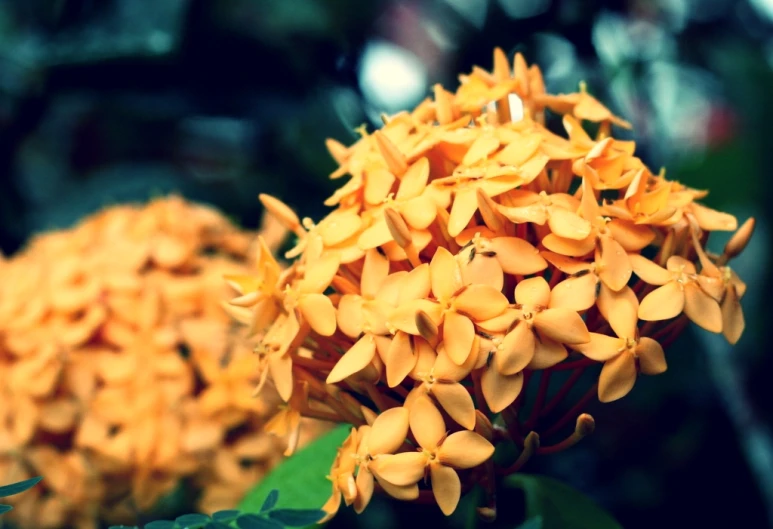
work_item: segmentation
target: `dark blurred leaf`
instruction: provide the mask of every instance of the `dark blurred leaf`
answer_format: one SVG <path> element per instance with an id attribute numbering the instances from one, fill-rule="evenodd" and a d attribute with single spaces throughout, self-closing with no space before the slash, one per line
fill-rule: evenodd
<path id="1" fill-rule="evenodd" d="M 267 519 L 253 514 L 246 514 L 239 517 L 236 521 L 236 525 L 241 529 L 284 529 L 283 525 L 275 521 Z"/>
<path id="2" fill-rule="evenodd" d="M 275 489 L 270 491 L 263 504 L 260 509 L 260 512 L 264 512 L 269 510 L 273 508 L 276 504 L 278 500 L 279 496 L 279 491 Z"/>
<path id="3" fill-rule="evenodd" d="M 160 520 L 158 521 L 154 521 L 149 523 L 144 526 L 144 529 L 175 529 L 175 523 L 171 521 Z"/>
<path id="4" fill-rule="evenodd" d="M 226 523 L 221 522 L 217 521 L 210 521 L 205 527 L 204 525 L 204 529 L 231 529 L 231 526 Z"/>
<path id="5" fill-rule="evenodd" d="M 517 529 L 543 529 L 543 519 L 540 515 L 530 519 L 520 525 Z"/>
<path id="6" fill-rule="evenodd" d="M 268 514 L 269 518 L 276 520 L 289 527 L 301 527 L 316 523 L 325 516 L 325 512 L 319 509 L 277 509 Z"/>
<path id="7" fill-rule="evenodd" d="M 1 504 L 0 505 L 0 514 L 3 514 L 11 510 L 12 510 L 13 507 L 9 505 Z"/>
<path id="8" fill-rule="evenodd" d="M 504 483 L 508 486 L 522 489 L 525 495 L 526 515 L 527 519 L 541 516 L 541 529 L 622 529 L 621 525 L 589 498 L 571 487 L 559 481 L 542 476 L 517 474 L 507 478 Z"/>
<path id="9" fill-rule="evenodd" d="M 210 521 L 210 517 L 203 514 L 194 513 L 192 514 L 188 514 L 182 515 L 176 518 L 175 523 L 183 527 L 188 527 L 196 525 L 203 525 Z"/>
<path id="10" fill-rule="evenodd" d="M 0 497 L 5 497 L 21 493 L 29 489 L 35 485 L 42 480 L 42 477 L 35 477 L 23 481 L 8 485 L 0 487 Z"/>
<path id="11" fill-rule="evenodd" d="M 236 510 L 224 510 L 213 513 L 212 518 L 213 520 L 221 522 L 229 522 L 234 520 L 240 515 L 240 511 Z"/>

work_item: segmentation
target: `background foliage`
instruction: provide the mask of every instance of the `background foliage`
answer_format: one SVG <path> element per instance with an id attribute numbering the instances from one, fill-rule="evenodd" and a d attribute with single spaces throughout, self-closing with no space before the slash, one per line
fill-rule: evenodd
<path id="1" fill-rule="evenodd" d="M 333 166 L 323 147 L 326 136 L 352 142 L 354 127 L 417 102 L 435 81 L 453 86 L 456 74 L 476 64 L 490 66 L 492 46 L 520 51 L 543 67 L 551 91 L 574 91 L 579 80 L 636 126 L 636 138 L 648 164 L 668 166 L 668 176 L 710 191 L 708 205 L 760 219 L 757 237 L 736 266 L 752 287 L 744 299 L 748 331 L 733 350 L 692 328 L 669 354 L 669 374 L 647 380 L 622 402 L 589 408 L 598 423 L 595 436 L 560 456 L 537 459 L 525 470 L 552 476 L 589 494 L 627 528 L 652 527 L 668 516 L 669 524 L 766 527 L 773 518 L 773 454 L 769 426 L 773 417 L 768 380 L 773 361 L 762 335 L 766 314 L 762 304 L 771 285 L 769 247 L 771 185 L 767 173 L 773 161 L 768 128 L 773 116 L 773 12 L 765 0 L 523 0 L 419 0 L 359 2 L 351 0 L 179 0 L 164 2 L 129 0 L 71 0 L 0 2 L 0 246 L 6 254 L 15 251 L 33 232 L 68 225 L 105 204 L 146 198 L 172 190 L 216 205 L 248 227 L 256 225 L 260 214 L 257 192 L 276 193 L 304 214 L 317 218 L 323 211 L 321 201 L 333 188 L 325 178 Z M 380 499 L 361 518 L 348 511 L 336 518 L 331 527 L 391 528 L 421 520 L 436 524 L 443 516 L 417 506 L 396 507 Z M 448 521 L 453 528 L 466 526 L 462 515 Z M 506 503 L 520 511 L 528 498 Z"/>

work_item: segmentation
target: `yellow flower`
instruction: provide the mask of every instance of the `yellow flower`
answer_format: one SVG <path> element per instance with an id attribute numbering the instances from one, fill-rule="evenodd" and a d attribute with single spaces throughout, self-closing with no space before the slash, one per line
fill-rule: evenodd
<path id="1" fill-rule="evenodd" d="M 441 415 L 427 397 L 419 397 L 412 405 L 410 413 L 410 428 L 420 448 L 419 452 L 407 452 L 385 457 L 379 461 L 378 471 L 381 478 L 397 486 L 407 486 L 417 483 L 428 470 L 436 502 L 444 514 L 449 515 L 455 510 L 461 496 L 461 482 L 455 469 L 466 469 L 476 467 L 488 459 L 494 452 L 494 446 L 475 432 L 463 431 L 446 436 L 446 428 Z"/>

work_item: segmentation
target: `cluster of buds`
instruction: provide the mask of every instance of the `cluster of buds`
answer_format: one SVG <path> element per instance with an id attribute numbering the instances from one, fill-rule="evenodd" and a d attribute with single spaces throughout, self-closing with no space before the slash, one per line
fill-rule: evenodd
<path id="1" fill-rule="evenodd" d="M 474 482 L 484 484 L 490 495 L 483 512 L 492 513 L 495 475 L 517 472 L 532 455 L 552 453 L 572 445 L 594 429 L 593 417 L 580 412 L 593 396 L 606 403 L 629 394 L 639 374 L 654 375 L 667 370 L 663 347 L 672 341 L 689 320 L 736 343 L 744 328 L 739 301 L 746 287 L 727 265 L 745 246 L 754 228 L 751 219 L 739 229 L 735 218 L 695 202 L 707 194 L 654 174 L 634 153 L 636 144 L 611 137 L 612 126 L 630 128 L 581 87 L 579 94 L 547 95 L 539 69 L 516 55 L 512 64 L 501 50 L 495 50 L 493 72 L 477 68 L 461 78 L 456 94 L 435 85 L 433 95 L 412 111 L 383 117 L 384 126 L 348 147 L 328 139 L 328 149 L 340 166 L 330 177 L 351 177 L 325 204 L 336 208 L 319 223 L 299 219 L 287 205 L 270 196 L 261 196 L 263 206 L 299 238 L 286 258 L 298 258 L 283 272 L 265 244 L 261 248 L 257 273 L 232 280 L 240 295 L 231 301 L 231 314 L 264 337 L 259 346 L 261 386 L 269 376 L 287 406 L 282 419 L 297 427 L 299 416 L 315 417 L 354 425 L 331 468 L 332 496 L 324 508 L 331 517 L 343 502 L 362 512 L 377 488 L 397 499 L 434 501 L 447 516 Z M 515 463 L 497 469 L 492 458 L 496 443 L 513 442 L 522 449 Z M 596 383 L 574 404 L 564 402 L 585 370 L 601 368 Z M 705 251 L 707 236 L 715 230 L 737 231 L 721 256 Z M 545 120 L 551 113 L 562 118 L 562 131 L 549 131 Z M 535 380 L 535 397 L 525 406 L 525 384 Z M 562 433 L 573 420 L 574 431 Z"/>
<path id="2" fill-rule="evenodd" d="M 0 265 L 0 484 L 40 475 L 45 477 L 41 485 L 11 500 L 16 508 L 7 515 L 23 528 L 98 528 L 102 522 L 131 524 L 185 478 L 200 492 L 199 508 L 206 512 L 234 507 L 244 493 L 282 458 L 283 441 L 263 430 L 280 399 L 266 392 L 260 400 L 249 397 L 257 379 L 258 363 L 243 329 L 221 307 L 228 290 L 221 276 L 246 272 L 255 234 L 240 231 L 212 209 L 173 198 L 156 200 L 144 207 L 115 206 L 85 220 L 72 230 L 47 233 L 36 238 L 21 252 Z M 282 238 L 285 230 L 274 222 L 262 232 L 272 247 Z"/>

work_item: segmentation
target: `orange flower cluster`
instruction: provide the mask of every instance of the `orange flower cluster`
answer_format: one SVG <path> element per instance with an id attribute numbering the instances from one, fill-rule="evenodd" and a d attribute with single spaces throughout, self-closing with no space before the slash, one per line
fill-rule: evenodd
<path id="1" fill-rule="evenodd" d="M 240 296 L 231 302 L 241 321 L 265 336 L 258 347 L 263 382 L 269 375 L 294 416 L 310 416 L 354 424 L 331 469 L 333 494 L 324 509 L 332 516 L 343 502 L 361 512 L 377 487 L 397 499 L 434 499 L 445 514 L 453 513 L 464 490 L 475 482 L 486 484 L 492 508 L 495 468 L 491 458 L 496 442 L 515 442 L 522 454 L 504 473 L 516 472 L 532 454 L 547 454 L 568 447 L 593 430 L 593 418 L 579 411 L 594 394 L 604 403 L 621 398 L 631 391 L 639 374 L 653 375 L 667 371 L 663 348 L 689 320 L 736 343 L 744 328 L 739 301 L 746 287 L 726 264 L 744 248 L 754 228 L 751 219 L 734 235 L 721 256 L 708 254 L 704 243 L 712 230 L 737 230 L 737 219 L 695 202 L 707 194 L 654 174 L 635 154 L 635 143 L 611 137 L 612 126 L 631 127 L 584 90 L 568 95 L 547 95 L 539 69 L 516 55 L 512 65 L 501 50 L 495 50 L 493 72 L 477 68 L 461 78 L 456 94 L 435 85 L 434 95 L 412 111 L 383 117 L 384 126 L 348 147 L 328 139 L 328 149 L 340 166 L 331 178 L 351 177 L 325 204 L 336 208 L 319 223 L 299 219 L 284 202 L 262 195 L 263 206 L 299 238 L 287 257 L 300 257 L 283 272 L 264 244 L 256 275 L 240 278 Z M 598 383 L 561 418 L 554 415 L 584 370 L 601 365 Z M 530 380 L 540 380 L 530 411 L 524 408 L 524 385 Z M 576 417 L 574 433 L 551 445 L 544 443 Z M 548 113 L 563 117 L 563 131 L 552 131 L 545 125 Z M 549 383 L 553 374 L 569 375 L 560 388 Z"/>
<path id="2" fill-rule="evenodd" d="M 204 512 L 233 507 L 240 497 L 281 458 L 283 445 L 276 437 L 261 431 L 279 399 L 274 395 L 250 398 L 259 365 L 243 333 L 222 308 L 222 297 L 229 295 L 221 276 L 245 272 L 253 234 L 240 231 L 214 210 L 175 198 L 155 200 L 145 207 L 113 207 L 87 219 L 73 230 L 48 233 L 35 238 L 22 253 L 0 264 L 0 482 L 7 483 L 37 475 L 46 477 L 39 487 L 12 499 L 16 507 L 8 516 L 26 528 L 97 528 L 101 522 L 135 523 L 137 513 L 147 510 L 186 477 L 201 490 L 199 506 Z M 273 244 L 282 237 L 284 229 L 274 223 L 262 232 Z"/>

